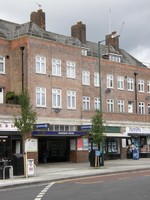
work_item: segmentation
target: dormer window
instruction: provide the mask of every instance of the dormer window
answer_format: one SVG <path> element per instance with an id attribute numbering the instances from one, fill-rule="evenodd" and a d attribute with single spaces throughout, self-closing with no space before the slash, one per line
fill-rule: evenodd
<path id="1" fill-rule="evenodd" d="M 116 62 L 121 62 L 121 58 L 122 56 L 117 54 L 107 53 L 109 54 L 104 54 L 103 53 L 102 58 L 105 59 Z"/>
<path id="2" fill-rule="evenodd" d="M 109 54 L 109 60 L 112 61 L 117 62 L 121 62 L 121 56 L 116 54 Z"/>
<path id="3" fill-rule="evenodd" d="M 87 56 L 87 51 L 89 50 L 85 49 L 82 49 L 81 53 L 83 56 Z"/>

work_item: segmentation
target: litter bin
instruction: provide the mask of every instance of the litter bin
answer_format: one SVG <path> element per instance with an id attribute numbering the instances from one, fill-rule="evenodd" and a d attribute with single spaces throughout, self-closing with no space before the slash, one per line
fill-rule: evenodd
<path id="1" fill-rule="evenodd" d="M 6 167 L 7 166 L 11 165 L 11 161 L 7 160 L 2 160 L 4 161 L 0 161 L 0 179 L 4 179 L 2 178 L 7 179 L 11 178 L 10 177 L 9 169 L 11 168 L 7 167 Z M 5 166 L 6 168 L 5 169 L 5 177 L 3 177 L 3 172 Z"/>
<path id="2" fill-rule="evenodd" d="M 24 163 L 23 154 L 17 153 L 18 154 L 14 154 L 13 157 L 13 169 L 14 175 L 17 175 L 15 176 L 20 175 L 24 175 Z"/>
<path id="3" fill-rule="evenodd" d="M 89 154 L 89 158 L 90 164 L 91 167 L 95 167 L 95 150 L 91 150 Z"/>

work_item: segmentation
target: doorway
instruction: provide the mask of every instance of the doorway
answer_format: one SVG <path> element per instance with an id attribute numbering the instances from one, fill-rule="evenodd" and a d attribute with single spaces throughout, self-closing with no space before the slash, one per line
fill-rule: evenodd
<path id="1" fill-rule="evenodd" d="M 71 159 L 69 159 L 70 153 L 70 139 L 68 138 L 56 138 L 52 139 L 44 138 L 40 138 L 39 141 L 38 145 L 39 153 L 39 163 L 50 162 L 67 162 Z"/>

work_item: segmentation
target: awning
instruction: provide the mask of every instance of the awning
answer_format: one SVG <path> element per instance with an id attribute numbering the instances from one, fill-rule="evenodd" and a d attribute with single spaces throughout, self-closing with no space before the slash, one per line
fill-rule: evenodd
<path id="1" fill-rule="evenodd" d="M 134 137 L 139 136 L 150 136 L 150 133 L 128 133 L 129 136 L 136 136 Z"/>
<path id="2" fill-rule="evenodd" d="M 111 137 L 122 138 L 126 138 L 131 137 L 129 135 L 125 135 L 121 133 L 105 133 L 103 134 L 107 137 Z"/>

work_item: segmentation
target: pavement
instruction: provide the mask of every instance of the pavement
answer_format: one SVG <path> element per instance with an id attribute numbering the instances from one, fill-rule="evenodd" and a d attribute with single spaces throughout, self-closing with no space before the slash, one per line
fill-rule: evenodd
<path id="1" fill-rule="evenodd" d="M 12 173 L 10 169 L 10 178 L 8 179 L 1 179 L 0 182 L 0 189 L 1 189 L 25 185 L 36 184 L 44 184 L 52 182 L 55 182 L 67 179 L 83 177 L 89 176 L 109 174 L 123 172 L 130 172 L 144 170 L 150 170 L 150 158 L 141 158 L 137 160 L 130 159 L 118 160 L 109 160 L 104 162 L 104 166 L 100 166 L 99 168 L 91 167 L 89 162 L 85 163 L 66 163 L 68 162 L 62 163 L 46 163 L 40 164 L 36 166 L 34 171 L 34 175 L 26 177 L 22 176 L 11 176 Z"/>

